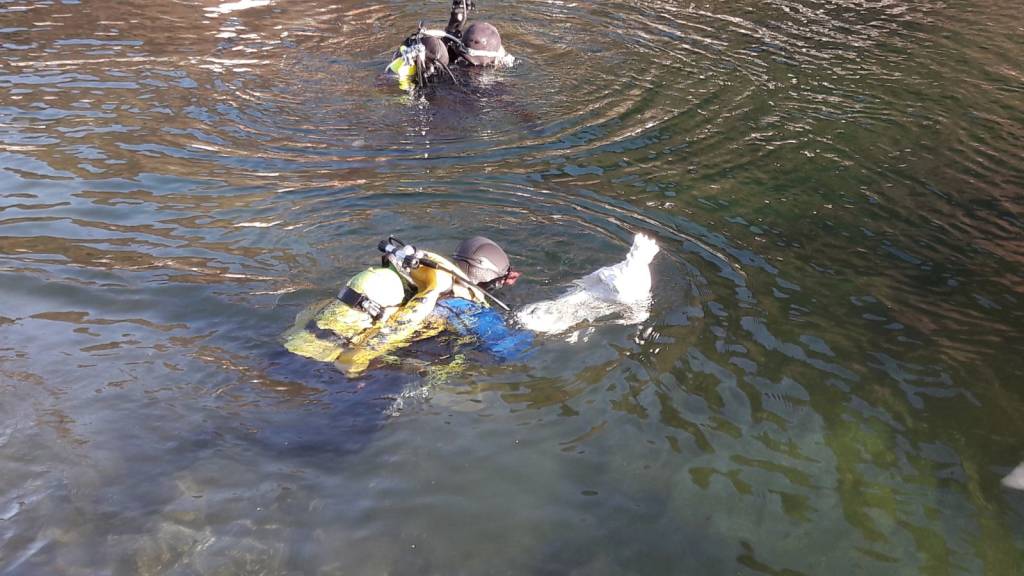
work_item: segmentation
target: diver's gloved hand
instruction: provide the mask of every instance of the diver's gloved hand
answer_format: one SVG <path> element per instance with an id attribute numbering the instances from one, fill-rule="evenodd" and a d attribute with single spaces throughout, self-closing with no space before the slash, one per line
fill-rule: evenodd
<path id="1" fill-rule="evenodd" d="M 452 5 L 452 12 L 460 11 L 464 11 L 468 16 L 468 13 L 476 8 L 474 0 L 453 0 Z"/>
<path id="2" fill-rule="evenodd" d="M 451 12 L 449 21 L 445 31 L 455 37 L 461 37 L 462 28 L 465 24 L 468 18 L 469 12 L 475 8 L 475 4 L 473 0 L 453 0 Z"/>

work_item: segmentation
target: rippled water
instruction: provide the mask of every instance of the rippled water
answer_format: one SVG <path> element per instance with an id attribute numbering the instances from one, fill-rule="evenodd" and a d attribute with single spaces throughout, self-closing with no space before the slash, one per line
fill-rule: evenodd
<path id="1" fill-rule="evenodd" d="M 480 1 L 476 17 L 496 23 L 519 65 L 412 96 L 378 77 L 392 49 L 422 19 L 444 22 L 448 2 L 23 2 L 0 2 L 0 562 L 2 574 L 622 574 L 1018 574 L 1024 565 L 1024 495 L 998 483 L 1024 456 L 1024 156 L 1024 47 L 1018 1 L 774 0 L 724 3 Z M 525 276 L 505 297 L 516 305 L 555 295 L 563 283 L 621 258 L 636 231 L 659 241 L 652 316 L 643 326 L 596 326 L 575 342 L 543 338 L 525 365 L 450 357 L 444 342 L 423 344 L 356 380 L 284 352 L 276 340 L 298 312 L 376 258 L 375 243 L 390 232 L 447 253 L 467 234 L 501 239 Z"/>

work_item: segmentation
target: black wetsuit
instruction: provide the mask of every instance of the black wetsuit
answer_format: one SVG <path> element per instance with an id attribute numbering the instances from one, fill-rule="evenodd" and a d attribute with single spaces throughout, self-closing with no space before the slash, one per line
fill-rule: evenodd
<path id="1" fill-rule="evenodd" d="M 442 41 L 447 50 L 447 59 L 438 62 L 428 51 L 425 73 L 422 79 L 428 82 L 437 77 L 445 77 L 444 68 L 460 59 L 465 54 L 465 50 L 460 41 L 445 37 Z M 453 0 L 449 20 L 444 32 L 452 37 L 461 40 L 465 25 L 468 19 L 469 12 L 475 8 L 474 0 Z M 419 30 L 402 41 L 404 46 L 411 47 L 424 41 Z M 396 52 L 395 57 L 399 57 L 400 53 Z"/>
<path id="2" fill-rule="evenodd" d="M 472 0 L 453 0 L 449 21 L 445 29 L 446 33 L 457 38 L 461 39 L 464 25 L 468 18 L 469 12 L 476 7 Z M 455 43 L 450 40 L 445 41 L 449 44 L 451 61 L 454 62 L 457 57 L 461 55 L 461 48 L 456 45 L 460 50 L 457 52 L 451 52 L 451 46 Z"/>

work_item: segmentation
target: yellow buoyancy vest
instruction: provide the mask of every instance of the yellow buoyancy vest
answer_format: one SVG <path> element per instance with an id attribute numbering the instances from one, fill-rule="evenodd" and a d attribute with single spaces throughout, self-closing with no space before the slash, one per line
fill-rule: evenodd
<path id="1" fill-rule="evenodd" d="M 318 302 L 298 315 L 292 328 L 284 334 L 284 345 L 290 352 L 319 361 L 332 362 L 351 375 L 360 373 L 376 358 L 408 345 L 414 341 L 434 336 L 444 330 L 445 321 L 431 315 L 439 298 L 451 294 L 487 305 L 482 290 L 467 280 L 454 263 L 436 253 L 424 251 L 424 257 L 437 264 L 437 268 L 422 264 L 408 272 L 417 290 L 416 294 L 399 308 L 387 308 L 383 318 L 375 323 L 366 313 L 351 308 L 335 298 Z"/>

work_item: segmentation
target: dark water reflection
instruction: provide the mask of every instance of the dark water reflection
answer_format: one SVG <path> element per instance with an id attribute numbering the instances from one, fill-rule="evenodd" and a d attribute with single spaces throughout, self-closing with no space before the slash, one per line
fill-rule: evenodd
<path id="1" fill-rule="evenodd" d="M 693 4 L 646 2 L 480 4 L 480 15 L 498 24 L 519 65 L 413 98 L 377 78 L 395 43 L 420 19 L 443 20 L 446 3 L 257 2 L 30 2 L 0 5 L 0 574 L 434 573 L 1017 574 L 1023 563 L 1024 500 L 998 483 L 1024 456 L 1023 339 L 1024 50 L 1018 4 L 815 0 Z M 637 230 L 659 239 L 653 314 L 643 327 L 602 326 L 576 334 L 577 342 L 546 338 L 524 366 L 447 356 L 447 343 L 426 343 L 356 381 L 280 351 L 276 338 L 298 312 L 373 259 L 377 240 L 393 232 L 449 251 L 467 233 L 500 236 L 527 275 L 507 298 L 517 305 L 555 294 L 560 284 L 619 258 Z"/>

